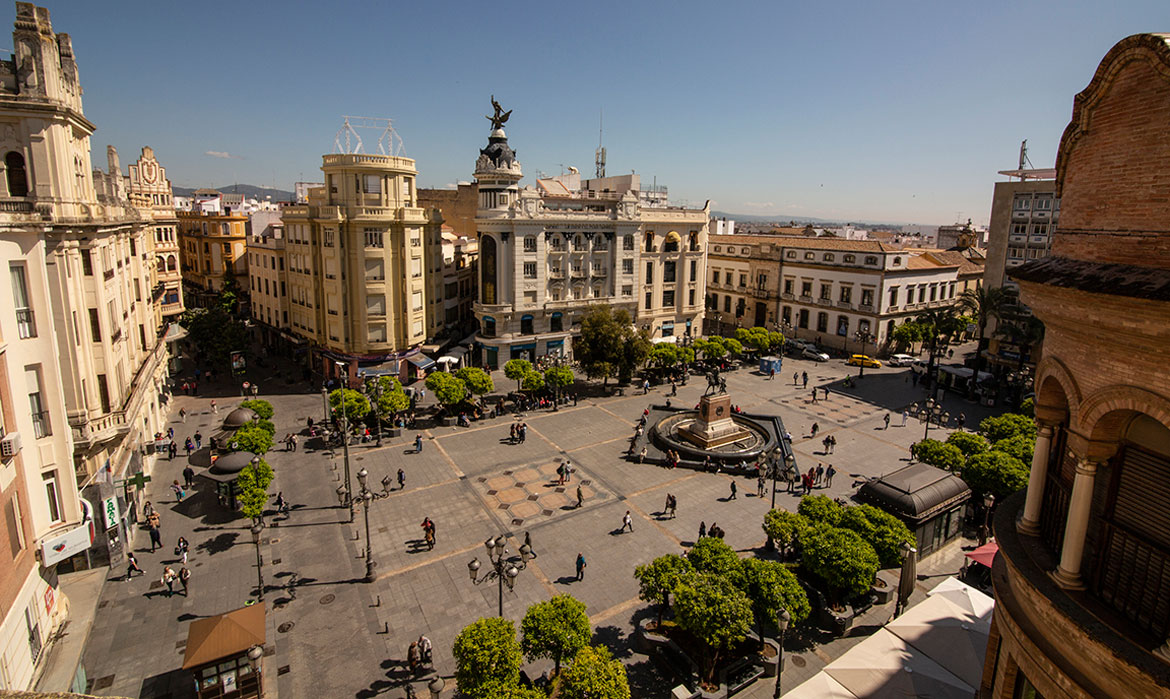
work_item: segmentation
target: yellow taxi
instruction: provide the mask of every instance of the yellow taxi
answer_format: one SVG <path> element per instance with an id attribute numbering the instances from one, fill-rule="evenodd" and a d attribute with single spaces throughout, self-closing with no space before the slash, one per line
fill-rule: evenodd
<path id="1" fill-rule="evenodd" d="M 858 366 L 869 368 L 880 368 L 882 365 L 880 361 L 863 354 L 854 354 L 845 362 L 849 365 Z"/>

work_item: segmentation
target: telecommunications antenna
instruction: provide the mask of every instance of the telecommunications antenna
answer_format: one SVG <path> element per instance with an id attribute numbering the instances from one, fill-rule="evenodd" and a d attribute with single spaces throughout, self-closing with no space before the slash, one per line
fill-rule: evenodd
<path id="1" fill-rule="evenodd" d="M 404 148 L 402 140 L 393 128 L 391 119 L 382 118 L 343 116 L 343 124 L 335 136 L 334 147 L 334 153 L 354 154 L 363 152 L 363 141 L 358 129 L 368 132 L 378 130 L 377 151 L 380 155 L 397 156 L 403 156 Z"/>

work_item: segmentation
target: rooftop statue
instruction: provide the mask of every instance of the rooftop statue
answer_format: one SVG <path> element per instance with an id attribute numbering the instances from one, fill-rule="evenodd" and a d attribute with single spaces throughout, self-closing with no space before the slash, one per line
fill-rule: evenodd
<path id="1" fill-rule="evenodd" d="M 494 109 L 494 115 L 485 115 L 485 117 L 491 121 L 493 129 L 501 129 L 504 123 L 506 123 L 512 111 L 511 109 L 504 113 L 500 104 L 494 98 L 493 94 L 490 99 Z"/>

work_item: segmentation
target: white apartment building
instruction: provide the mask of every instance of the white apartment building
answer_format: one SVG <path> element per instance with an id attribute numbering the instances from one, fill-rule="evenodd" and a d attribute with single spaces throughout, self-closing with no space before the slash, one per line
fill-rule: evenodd
<path id="1" fill-rule="evenodd" d="M 636 176 L 580 182 L 573 176 L 537 180 L 537 186 L 521 188 L 522 169 L 499 126 L 490 133 L 488 146 L 480 151 L 475 170 L 479 196 L 476 224 L 479 240 L 479 302 L 475 305 L 482 364 L 493 369 L 513 358 L 533 359 L 544 354 L 571 356 L 574 328 L 591 305 L 606 304 L 627 310 L 638 327 L 649 332 L 652 338 L 670 340 L 697 333 L 702 324 L 709 208 L 643 207 Z"/>
<path id="2" fill-rule="evenodd" d="M 289 322 L 289 297 L 287 285 L 284 228 L 280 212 L 261 211 L 250 214 L 247 226 L 247 240 L 246 245 L 250 315 L 256 328 L 260 344 L 269 350 L 287 349 L 291 346 L 304 347 L 305 341 L 291 333 Z"/>
<path id="3" fill-rule="evenodd" d="M 110 151 L 111 173 L 92 170 L 89 140 L 95 128 L 83 115 L 80 81 L 69 36 L 53 33 L 48 10 L 17 2 L 12 61 L 0 63 L 0 250 L 10 280 L 0 286 L 0 325 L 4 435 L 0 442 L 0 493 L 11 558 L 0 563 L 0 689 L 24 689 L 34 683 L 44 639 L 62 622 L 68 606 L 56 586 L 56 570 L 108 564 L 120 568 L 130 530 L 127 515 L 135 510 L 134 491 L 114 487 L 113 482 L 152 469 L 153 434 L 165 429 L 167 346 L 160 320 L 155 242 L 150 219 L 129 202 L 115 153 Z M 105 515 L 105 502 L 113 503 L 113 517 Z"/>

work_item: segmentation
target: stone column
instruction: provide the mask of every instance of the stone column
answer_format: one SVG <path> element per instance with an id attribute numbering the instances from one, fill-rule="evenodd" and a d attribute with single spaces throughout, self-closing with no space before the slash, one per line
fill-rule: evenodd
<path id="1" fill-rule="evenodd" d="M 1060 562 L 1052 576 L 1060 586 L 1066 589 L 1085 589 L 1081 576 L 1081 567 L 1097 466 L 1097 462 L 1078 458 L 1066 523 Z"/>
<path id="2" fill-rule="evenodd" d="M 1039 534 L 1039 521 L 1046 482 L 1046 478 L 1050 455 L 1050 446 L 1054 431 L 1054 427 L 1043 423 L 1039 423 L 1038 430 L 1027 488 L 1025 505 L 1022 517 L 1017 523 L 1017 528 L 1020 533 L 1032 536 Z"/>

